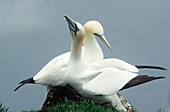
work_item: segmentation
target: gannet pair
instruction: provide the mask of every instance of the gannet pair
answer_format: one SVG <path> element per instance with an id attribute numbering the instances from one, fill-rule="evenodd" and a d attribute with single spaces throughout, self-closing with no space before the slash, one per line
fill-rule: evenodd
<path id="1" fill-rule="evenodd" d="M 124 70 L 122 71 L 129 72 L 138 72 L 138 68 L 151 68 L 164 69 L 160 67 L 144 66 L 138 66 L 136 67 L 118 59 L 109 59 L 103 60 L 103 53 L 100 47 L 95 39 L 95 37 L 99 37 L 102 41 L 103 40 L 106 45 L 111 49 L 111 48 L 104 36 L 103 29 L 101 25 L 101 24 L 96 21 L 92 21 L 88 22 L 84 25 L 84 27 L 80 24 L 76 22 L 75 22 L 70 18 L 66 16 L 65 17 L 69 25 L 69 27 L 72 37 L 76 37 L 81 34 L 83 38 L 78 39 L 76 44 L 80 46 L 79 47 L 75 47 L 74 50 L 81 49 L 83 40 L 84 40 L 84 47 L 82 51 L 82 56 L 85 61 L 83 65 L 83 66 L 87 64 L 88 63 L 92 63 L 88 65 L 91 70 L 101 71 L 107 67 L 115 67 L 112 69 Z M 47 86 L 47 87 L 52 86 L 63 86 L 67 84 L 66 75 L 67 66 L 69 66 L 68 72 L 71 67 L 73 67 L 70 63 L 68 64 L 69 59 L 70 55 L 70 51 L 57 57 L 52 60 L 41 70 L 32 78 L 27 79 L 19 83 L 22 84 L 18 86 L 15 90 L 15 91 L 23 85 L 27 83 L 32 83 L 41 84 Z M 140 76 L 135 77 L 136 76 L 137 74 L 133 74 L 130 79 L 127 73 L 128 81 L 126 80 L 127 83 L 123 82 L 127 85 L 120 89 L 123 89 L 143 83 L 149 81 L 147 76 L 145 76 L 146 80 L 145 81 L 141 80 L 141 82 L 135 83 L 133 82 L 136 78 L 138 81 L 143 76 Z M 153 77 L 149 79 L 151 80 L 158 79 L 163 77 Z M 78 64 L 76 69 L 80 72 L 81 69 L 77 68 L 82 68 Z M 116 95 L 111 98 L 114 102 L 117 97 L 117 96 Z M 78 55 L 72 53 L 72 58 L 73 57 L 75 57 L 73 55 Z M 85 31 L 81 32 L 79 32 L 83 29 Z M 84 67 L 83 67 L 82 71 L 86 68 Z M 134 80 L 131 78 L 135 76 Z M 94 76 L 90 77 L 94 79 Z M 117 102 L 113 104 L 117 105 Z M 108 68 L 106 69 L 110 69 L 112 68 Z M 95 74 L 96 76 L 99 74 Z M 90 92 L 87 93 L 91 94 Z M 81 55 L 81 53 L 78 54 Z M 127 82 L 130 81 L 130 83 Z"/>
<path id="2" fill-rule="evenodd" d="M 86 32 L 83 26 L 77 22 L 75 22 L 66 16 L 65 17 L 65 18 L 67 22 L 72 36 L 71 53 L 70 59 L 67 68 L 66 74 L 67 82 L 83 96 L 89 99 L 92 99 L 96 101 L 94 102 L 106 102 L 104 103 L 110 102 L 110 104 L 114 107 L 116 106 L 117 109 L 126 110 L 123 106 L 118 96 L 117 97 L 117 92 L 124 88 L 130 81 L 139 77 L 139 75 L 132 72 L 138 72 L 138 68 L 128 68 L 128 70 L 122 70 L 121 67 L 123 66 L 118 66 L 121 68 L 106 66 L 111 64 L 110 63 L 112 62 L 103 60 L 102 61 L 99 65 L 99 61 L 92 63 L 86 63 L 83 58 L 81 54 L 82 54 L 82 43 L 83 43 Z M 149 82 L 150 78 L 145 75 L 140 77 L 145 77 Z M 105 65 L 100 68 L 97 66 L 102 64 L 103 62 L 104 64 Z M 154 79 L 165 78 L 163 77 L 157 77 L 155 78 L 151 77 Z"/>

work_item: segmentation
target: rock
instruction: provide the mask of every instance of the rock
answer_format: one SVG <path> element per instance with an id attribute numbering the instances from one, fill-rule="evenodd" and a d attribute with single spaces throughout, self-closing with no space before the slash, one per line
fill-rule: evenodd
<path id="1" fill-rule="evenodd" d="M 79 94 L 78 94 L 76 90 L 71 87 L 70 85 L 65 85 L 67 86 L 60 86 L 54 87 L 50 87 L 49 91 L 48 91 L 45 99 L 41 110 L 38 112 L 47 112 L 46 109 L 46 108 L 51 107 L 52 107 L 58 103 L 59 103 L 65 100 L 66 97 L 69 100 L 75 101 L 75 102 L 79 103 L 83 100 L 81 99 L 86 99 L 84 98 Z M 121 101 L 121 102 L 123 105 L 128 111 L 129 112 L 134 112 L 132 111 L 136 110 L 129 102 L 124 99 L 126 98 L 124 98 L 118 93 L 117 93 Z M 107 105 L 110 106 L 110 105 L 111 104 Z"/>

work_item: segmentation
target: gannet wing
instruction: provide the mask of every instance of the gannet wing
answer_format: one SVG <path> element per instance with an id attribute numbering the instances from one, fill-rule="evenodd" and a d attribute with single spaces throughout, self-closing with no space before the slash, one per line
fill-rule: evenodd
<path id="1" fill-rule="evenodd" d="M 107 58 L 109 59 L 105 59 L 94 63 L 90 63 L 92 64 L 90 65 L 92 69 L 99 69 L 107 67 L 112 67 L 117 68 L 121 70 L 132 72 L 136 73 L 137 71 L 138 73 L 139 69 L 133 65 L 130 64 L 122 60 L 115 58 Z"/>
<path id="2" fill-rule="evenodd" d="M 67 52 L 54 58 L 40 70 L 33 78 L 35 81 L 41 80 L 39 79 L 45 77 L 46 73 L 47 74 L 47 78 L 49 74 L 54 74 L 54 72 L 58 71 L 56 69 L 60 70 L 62 66 L 63 67 L 66 67 L 68 63 L 70 55 L 70 52 Z M 47 72 L 48 70 L 48 74 Z"/>
<path id="3" fill-rule="evenodd" d="M 125 71 L 115 68 L 106 68 L 101 70 L 101 74 L 100 72 L 97 76 L 90 80 L 86 83 L 83 85 L 82 89 L 89 94 L 96 95 L 112 95 L 119 91 L 122 87 L 123 87 L 132 79 L 138 75 L 138 74 L 133 73 Z"/>
<path id="4" fill-rule="evenodd" d="M 102 60 L 92 63 L 89 64 L 91 69 L 94 70 L 96 70 L 107 67 L 114 67 L 122 70 L 136 73 L 139 72 L 139 69 L 156 69 L 161 70 L 165 70 L 167 69 L 159 66 L 142 65 L 134 65 L 130 64 L 125 61 L 115 58 L 109 58 L 107 59 Z"/>
<path id="5" fill-rule="evenodd" d="M 127 71 L 136 73 L 137 71 L 138 73 L 139 69 L 133 65 L 128 63 L 125 61 L 115 58 L 112 58 L 107 60 L 108 62 L 112 62 L 112 64 L 115 64 L 113 66 L 119 69 Z"/>

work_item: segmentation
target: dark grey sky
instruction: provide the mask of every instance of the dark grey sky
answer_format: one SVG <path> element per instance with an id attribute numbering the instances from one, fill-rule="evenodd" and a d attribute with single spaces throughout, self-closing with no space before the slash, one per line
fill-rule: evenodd
<path id="1" fill-rule="evenodd" d="M 110 0 L 103 2 L 103 0 L 83 1 L 77 0 L 73 1 L 41 0 L 0 0 L 0 90 L 0 101 L 9 106 L 11 111 L 17 111 L 35 109 L 40 109 L 44 99 L 45 91 L 45 87 L 40 85 L 29 85 L 25 86 L 15 93 L 13 91 L 19 81 L 33 76 L 49 61 L 56 56 L 70 50 L 71 36 L 68 30 L 68 28 L 63 16 L 68 15 L 73 19 L 83 24 L 90 20 L 96 20 L 100 21 L 104 28 L 106 37 L 114 50 L 109 51 L 104 44 L 100 43 L 106 58 L 110 57 L 114 57 L 122 59 L 132 64 L 136 64 L 157 65 L 165 67 L 169 69 L 168 71 L 148 70 L 142 70 L 139 74 L 144 74 L 158 76 L 162 75 L 166 77 L 166 79 L 152 82 L 120 92 L 121 94 L 137 108 L 141 112 L 147 112 L 156 111 L 156 109 L 161 108 L 170 109 L 170 61 L 170 50 L 169 17 L 169 10 L 170 2 L 167 0 L 142 0 L 138 1 L 134 0 L 123 1 L 117 0 Z"/>

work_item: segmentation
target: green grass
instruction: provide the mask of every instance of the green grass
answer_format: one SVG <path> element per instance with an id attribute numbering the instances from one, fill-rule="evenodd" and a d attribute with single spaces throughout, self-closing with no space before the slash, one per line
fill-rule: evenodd
<path id="1" fill-rule="evenodd" d="M 41 112 L 123 112 L 125 111 L 117 110 L 116 111 L 115 106 L 114 108 L 110 108 L 105 105 L 103 106 L 94 104 L 94 102 L 92 101 L 84 100 L 83 99 L 81 103 L 76 103 L 73 101 L 71 101 L 67 99 L 64 99 L 66 100 L 62 102 L 57 104 L 58 105 L 48 108 L 47 109 L 47 110 Z M 3 106 L 3 103 L 0 102 L 0 112 L 8 112 L 9 108 L 10 107 Z M 160 108 L 159 110 L 158 108 L 156 112 L 169 112 L 164 109 Z M 31 110 L 29 111 L 21 111 L 24 112 L 38 112 L 38 110 Z"/>
<path id="2" fill-rule="evenodd" d="M 10 107 L 3 106 L 3 103 L 0 102 L 0 112 L 7 112 L 9 108 Z"/>
<path id="3" fill-rule="evenodd" d="M 94 104 L 94 102 L 92 101 L 84 100 L 80 103 L 79 104 L 69 100 L 65 99 L 66 100 L 61 103 L 58 103 L 57 105 L 47 109 L 49 111 L 65 112 L 125 112 L 123 111 L 119 111 L 114 108 L 110 108 L 106 106 L 103 106 Z"/>

